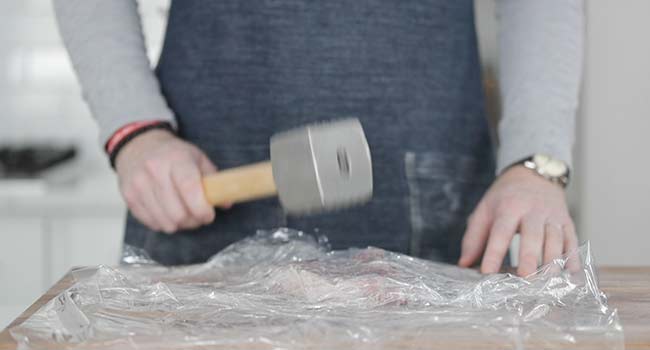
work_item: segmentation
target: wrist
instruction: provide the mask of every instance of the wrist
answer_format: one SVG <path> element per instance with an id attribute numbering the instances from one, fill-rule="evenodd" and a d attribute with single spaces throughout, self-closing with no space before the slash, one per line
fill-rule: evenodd
<path id="1" fill-rule="evenodd" d="M 525 183 L 531 185 L 542 185 L 556 188 L 564 192 L 564 187 L 559 184 L 555 182 L 551 182 L 532 171 L 521 164 L 516 164 L 511 166 L 506 169 L 499 175 L 497 179 L 501 181 L 510 182 L 515 181 L 513 182 Z"/>
<path id="2" fill-rule="evenodd" d="M 536 154 L 514 163 L 502 172 L 505 173 L 512 169 L 517 169 L 517 172 L 526 172 L 537 177 L 542 178 L 563 188 L 564 188 L 568 185 L 570 172 L 568 165 L 562 161 L 545 154 Z"/>
<path id="3" fill-rule="evenodd" d="M 173 130 L 171 124 L 163 121 L 155 120 L 150 121 L 140 121 L 127 124 L 116 131 L 107 142 L 105 146 L 105 149 L 108 155 L 112 167 L 115 168 L 115 164 L 117 157 L 127 145 L 131 143 L 134 139 L 138 139 L 142 136 L 157 131 L 152 135 L 162 135 L 173 136 Z M 153 136 L 157 138 L 162 136 Z"/>
<path id="4" fill-rule="evenodd" d="M 130 159 L 137 159 L 149 149 L 155 149 L 159 148 L 161 144 L 170 140 L 176 138 L 175 134 L 167 130 L 161 129 L 153 129 L 138 135 L 131 139 L 116 155 L 114 161 L 114 167 L 116 170 L 120 169 L 120 165 L 126 160 L 128 165 Z"/>

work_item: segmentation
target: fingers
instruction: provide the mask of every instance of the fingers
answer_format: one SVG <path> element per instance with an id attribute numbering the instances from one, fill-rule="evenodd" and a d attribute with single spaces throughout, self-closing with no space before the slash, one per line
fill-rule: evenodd
<path id="1" fill-rule="evenodd" d="M 486 273 L 497 273 L 501 267 L 503 260 L 508 249 L 512 238 L 517 229 L 519 222 L 519 217 L 515 215 L 503 214 L 495 219 L 489 234 L 489 237 L 486 250 L 482 261 L 481 272 Z"/>
<path id="2" fill-rule="evenodd" d="M 180 229 L 190 229 L 212 222 L 215 216 L 214 209 L 205 199 L 202 186 L 199 161 L 189 156 L 177 159 L 173 162 L 165 162 L 157 160 L 151 160 L 144 163 L 142 171 L 132 177 L 122 192 L 133 215 L 144 224 L 153 230 L 169 233 L 173 233 Z M 214 166 L 205 166 L 203 168 L 211 171 L 215 170 Z"/>
<path id="3" fill-rule="evenodd" d="M 188 210 L 190 217 L 194 219 L 197 223 L 204 224 L 208 224 L 215 220 L 215 210 L 206 200 L 203 189 L 201 179 L 201 170 L 197 164 L 190 162 L 185 162 L 179 164 L 172 169 L 171 176 L 176 191 L 180 196 L 184 207 Z M 214 166 L 212 166 L 215 172 Z"/>
<path id="4" fill-rule="evenodd" d="M 467 228 L 463 237 L 461 249 L 461 256 L 458 263 L 460 267 L 469 267 L 480 257 L 485 247 L 491 223 L 489 212 L 484 204 L 479 203 L 479 204 L 468 220 Z"/>
<path id="5" fill-rule="evenodd" d="M 544 241 L 544 232 L 545 220 L 543 217 L 530 215 L 523 218 L 520 226 L 521 230 L 520 234 L 521 234 L 519 254 L 519 265 L 516 273 L 521 276 L 525 276 L 534 272 L 538 266 L 538 262 L 541 258 Z"/>
<path id="6" fill-rule="evenodd" d="M 156 162 L 150 162 L 145 165 L 150 177 L 153 179 L 153 192 L 157 201 L 158 206 L 161 207 L 167 218 L 172 224 L 171 229 L 165 226 L 165 232 L 169 233 L 177 231 L 180 228 L 189 228 L 197 226 L 197 220 L 190 216 L 184 205 L 182 200 L 172 181 L 171 173 L 178 163 L 173 164 L 169 163 L 159 164 Z"/>
<path id="7" fill-rule="evenodd" d="M 544 249 L 543 264 L 547 264 L 552 263 L 554 259 L 561 257 L 563 250 L 564 245 L 565 235 L 562 225 L 551 223 L 553 222 L 547 222 L 545 225 L 545 234 Z"/>
<path id="8" fill-rule="evenodd" d="M 565 235 L 564 236 L 564 253 L 569 254 L 567 257 L 567 269 L 572 272 L 578 271 L 581 267 L 581 262 L 578 253 L 575 251 L 578 247 L 578 240 L 573 222 L 568 222 L 570 223 L 564 225 L 563 227 Z"/>
<path id="9" fill-rule="evenodd" d="M 147 183 L 146 179 L 139 180 L 139 176 L 127 183 L 121 183 L 120 188 L 122 195 L 126 202 L 130 212 L 132 213 L 135 218 L 153 230 L 158 231 L 162 231 L 162 226 L 159 221 L 154 215 L 151 210 L 147 208 L 147 204 L 145 200 L 147 188 L 143 184 Z"/>
<path id="10" fill-rule="evenodd" d="M 175 233 L 176 227 L 172 221 L 168 217 L 155 194 L 153 186 L 151 186 L 148 178 L 146 183 L 139 183 L 135 185 L 137 188 L 136 193 L 140 200 L 141 205 L 144 207 L 155 222 L 155 226 L 166 233 Z M 145 181 L 144 179 L 139 181 Z"/>
<path id="11" fill-rule="evenodd" d="M 134 217 L 147 226 L 151 228 L 156 231 L 161 231 L 162 229 L 160 225 L 157 222 L 142 205 L 138 202 L 133 202 L 128 204 L 130 211 Z"/>
<path id="12" fill-rule="evenodd" d="M 576 233 L 574 223 L 570 222 L 562 227 L 565 233 L 564 248 L 564 253 L 568 253 L 577 249 L 578 247 L 578 241 Z"/>
<path id="13" fill-rule="evenodd" d="M 190 157 L 178 158 L 168 168 L 162 167 L 148 167 L 149 173 L 155 180 L 154 193 L 167 216 L 172 222 L 174 226 L 174 231 L 178 229 L 190 229 L 213 222 L 215 218 L 215 210 L 207 201 L 204 194 L 202 183 L 202 172 L 211 173 L 216 171 L 216 167 L 202 154 L 197 157 Z"/>

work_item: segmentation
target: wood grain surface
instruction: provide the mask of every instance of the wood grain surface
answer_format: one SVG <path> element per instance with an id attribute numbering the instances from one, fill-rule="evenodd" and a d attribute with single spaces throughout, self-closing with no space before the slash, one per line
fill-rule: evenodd
<path id="1" fill-rule="evenodd" d="M 626 349 L 650 349 L 650 267 L 606 267 L 599 269 L 598 275 L 600 288 L 607 294 L 609 305 L 618 309 L 619 316 L 623 325 Z M 73 280 L 69 272 L 15 320 L 5 330 L 0 333 L 0 350 L 16 349 L 16 344 L 7 330 L 12 327 L 19 325 L 42 306 L 72 284 Z M 440 348 L 457 349 L 464 348 L 469 344 L 458 344 L 451 342 L 447 343 L 443 339 L 439 339 L 437 344 L 432 344 L 431 348 Z M 488 343 L 485 348 L 493 348 Z M 394 344 L 398 349 L 400 344 Z"/>

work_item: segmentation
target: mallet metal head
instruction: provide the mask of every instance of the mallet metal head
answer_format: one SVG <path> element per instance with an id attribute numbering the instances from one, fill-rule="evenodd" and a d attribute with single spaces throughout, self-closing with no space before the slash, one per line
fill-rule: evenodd
<path id="1" fill-rule="evenodd" d="M 305 126 L 276 134 L 271 138 L 270 148 L 273 176 L 281 203 L 286 212 L 292 214 L 307 214 L 319 211 L 336 209 L 363 203 L 371 198 L 373 188 L 372 167 L 369 147 L 359 119 L 351 118 Z"/>

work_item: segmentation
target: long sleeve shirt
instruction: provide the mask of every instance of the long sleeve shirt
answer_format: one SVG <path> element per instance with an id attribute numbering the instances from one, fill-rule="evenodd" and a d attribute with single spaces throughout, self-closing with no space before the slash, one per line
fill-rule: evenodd
<path id="1" fill-rule="evenodd" d="M 497 0 L 497 16 L 499 20 L 499 80 L 502 99 L 502 113 L 499 125 L 499 146 L 497 154 L 497 173 L 518 160 L 537 153 L 545 153 L 565 162 L 570 166 L 582 65 L 584 25 L 583 2 L 579 0 Z M 157 119 L 175 124 L 174 112 L 168 107 L 147 57 L 136 0 L 54 0 L 60 31 L 83 89 L 84 95 L 99 126 L 101 143 L 105 142 L 119 127 L 135 121 Z"/>

